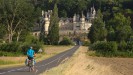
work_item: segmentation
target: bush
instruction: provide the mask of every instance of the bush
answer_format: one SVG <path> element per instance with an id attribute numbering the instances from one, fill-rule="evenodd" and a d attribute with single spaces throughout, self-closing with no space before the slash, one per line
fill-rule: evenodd
<path id="1" fill-rule="evenodd" d="M 129 41 L 133 41 L 133 36 L 130 36 L 130 37 Z"/>
<path id="2" fill-rule="evenodd" d="M 92 50 L 96 50 L 96 55 L 101 56 L 112 56 L 110 57 L 115 56 L 115 52 L 116 52 L 118 47 L 116 42 L 108 42 L 102 41 L 100 42 L 101 41 L 94 43 L 91 47 Z"/>
<path id="3" fill-rule="evenodd" d="M 90 42 L 88 41 L 83 41 L 83 46 L 89 46 L 90 44 Z"/>
<path id="4" fill-rule="evenodd" d="M 36 53 L 37 53 L 40 48 L 42 47 L 42 43 L 40 42 L 36 42 L 36 44 L 32 43 L 34 44 L 23 43 L 25 44 L 20 43 L 16 43 L 15 42 L 11 43 L 7 44 L 7 43 L 0 45 L 0 50 L 1 52 L 5 52 L 6 54 L 6 55 L 10 55 L 11 57 L 11 53 L 14 54 L 14 53 L 18 53 L 19 55 L 19 53 L 26 54 L 27 50 L 32 46 Z M 2 53 L 1 55 L 3 55 Z M 6 52 L 7 52 L 8 53 L 6 53 Z"/>
<path id="5" fill-rule="evenodd" d="M 97 51 L 101 51 L 101 50 L 105 52 L 109 52 L 109 51 L 113 52 L 117 50 L 117 43 L 115 42 L 110 42 L 100 41 L 102 42 L 97 42 L 92 45 L 91 47 L 92 49 Z"/>
<path id="6" fill-rule="evenodd" d="M 0 51 L 0 56 L 21 56 L 24 55 L 20 52 L 8 52 Z"/>
<path id="7" fill-rule="evenodd" d="M 27 50 L 32 46 L 34 51 L 37 53 L 40 48 L 41 48 L 43 44 L 42 40 L 41 42 L 35 37 L 31 35 L 28 35 L 26 38 L 25 42 L 24 43 L 21 47 L 23 53 L 26 54 Z"/>
<path id="8" fill-rule="evenodd" d="M 132 51 L 133 53 L 133 41 L 129 41 L 131 42 L 127 42 L 127 47 L 125 48 L 129 51 Z"/>
<path id="9" fill-rule="evenodd" d="M 118 50 L 122 51 L 126 51 L 127 45 L 128 44 L 124 41 L 121 41 L 118 46 Z"/>
<path id="10" fill-rule="evenodd" d="M 30 43 L 34 42 L 37 38 L 30 34 L 26 36 L 25 41 L 25 42 L 30 44 Z"/>
<path id="11" fill-rule="evenodd" d="M 16 56 L 20 54 L 26 54 L 27 50 L 32 46 L 36 53 L 37 53 L 40 48 L 41 48 L 43 43 L 41 42 L 36 38 L 34 38 L 34 37 L 29 35 L 24 43 L 19 42 L 15 42 L 9 43 L 0 44 L 0 53 L 1 51 L 0 56 Z"/>
<path id="12" fill-rule="evenodd" d="M 65 37 L 63 39 L 59 44 L 60 45 L 72 45 L 73 44 L 71 40 L 69 38 Z"/>
<path id="13" fill-rule="evenodd" d="M 118 57 L 133 57 L 133 52 L 131 51 L 117 51 L 116 53 L 115 51 L 115 56 Z"/>
<path id="14" fill-rule="evenodd" d="M 35 50 L 36 54 L 41 47 L 41 45 L 37 44 L 33 44 L 31 45 L 27 44 L 25 45 L 24 45 L 20 48 L 22 48 L 22 51 L 25 55 L 27 51 L 32 45 L 34 52 Z"/>
<path id="15" fill-rule="evenodd" d="M 30 48 L 30 45 L 26 44 L 21 47 L 22 49 L 22 53 L 26 55 L 27 50 Z"/>
<path id="16" fill-rule="evenodd" d="M 4 40 L 0 39 L 0 44 L 3 43 Z"/>
<path id="17" fill-rule="evenodd" d="M 19 43 L 18 43 L 13 42 L 13 43 L 6 44 L 8 43 L 6 43 L 1 45 L 0 48 L 1 51 L 10 52 L 21 52 L 21 49 L 19 45 L 21 44 Z"/>

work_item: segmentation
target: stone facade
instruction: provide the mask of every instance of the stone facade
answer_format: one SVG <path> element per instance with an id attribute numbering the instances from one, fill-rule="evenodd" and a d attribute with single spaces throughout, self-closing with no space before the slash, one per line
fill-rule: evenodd
<path id="1" fill-rule="evenodd" d="M 96 14 L 96 12 L 94 7 L 95 6 L 91 7 L 90 12 L 89 11 L 86 13 L 86 17 L 84 14 L 83 16 L 83 12 L 81 15 L 77 14 L 74 14 L 73 18 L 60 18 L 59 25 L 59 30 L 60 28 L 59 32 L 60 36 L 68 36 L 72 38 L 83 36 L 87 36 L 84 34 L 87 34 L 89 30 L 89 28 L 90 28 L 92 24 L 92 20 L 95 18 Z M 50 10 L 47 12 L 42 11 L 42 15 L 40 23 L 40 26 L 41 24 L 43 28 L 42 28 L 45 33 L 46 34 L 48 34 L 48 32 L 50 21 L 50 14 L 53 12 Z M 40 30 L 41 28 L 37 29 Z"/>

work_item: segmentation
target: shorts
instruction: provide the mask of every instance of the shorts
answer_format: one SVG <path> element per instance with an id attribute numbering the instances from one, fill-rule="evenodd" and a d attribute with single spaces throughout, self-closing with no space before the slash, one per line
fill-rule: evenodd
<path id="1" fill-rule="evenodd" d="M 29 60 L 32 60 L 34 58 L 32 57 L 28 57 Z"/>
<path id="2" fill-rule="evenodd" d="M 29 60 L 33 61 L 32 62 L 33 67 L 34 66 L 36 62 L 34 58 L 32 57 L 28 57 L 25 61 L 26 66 L 30 65 L 29 64 Z"/>

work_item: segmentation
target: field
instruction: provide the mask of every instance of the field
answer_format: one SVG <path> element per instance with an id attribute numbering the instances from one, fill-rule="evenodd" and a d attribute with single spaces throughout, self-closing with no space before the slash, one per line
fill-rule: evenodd
<path id="1" fill-rule="evenodd" d="M 61 65 L 59 65 L 59 66 L 46 71 L 47 72 L 45 72 L 39 75 L 132 75 L 133 73 L 132 68 L 133 70 L 133 63 L 132 65 L 133 59 L 131 58 L 111 58 L 99 57 L 95 57 L 89 56 L 85 53 L 87 53 L 87 49 L 89 48 L 86 47 L 80 47 L 78 51 L 74 54 L 72 58 L 68 59 L 64 59 L 65 63 L 61 63 Z"/>
<path id="2" fill-rule="evenodd" d="M 44 49 L 42 50 L 46 51 L 42 54 L 37 54 L 36 57 L 36 61 L 38 62 L 53 56 L 64 51 L 69 49 L 73 47 L 74 46 L 44 46 Z M 26 58 L 26 56 L 20 57 L 22 56 L 18 57 L 0 57 L 0 68 L 4 68 L 9 67 L 16 66 L 20 65 L 18 66 L 24 65 L 24 62 Z"/>

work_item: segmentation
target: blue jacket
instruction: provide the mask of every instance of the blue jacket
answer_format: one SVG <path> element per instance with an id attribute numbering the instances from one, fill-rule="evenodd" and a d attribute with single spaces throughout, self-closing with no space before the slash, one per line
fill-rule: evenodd
<path id="1" fill-rule="evenodd" d="M 34 57 L 34 52 L 35 54 L 34 50 L 30 49 L 27 51 L 27 56 L 32 57 Z"/>

